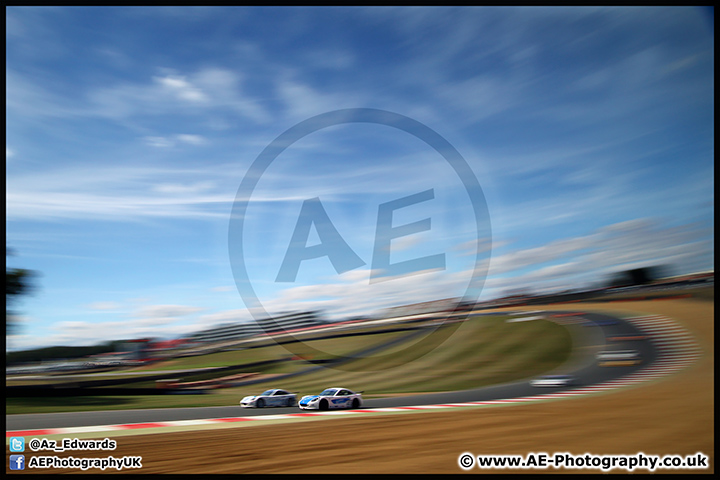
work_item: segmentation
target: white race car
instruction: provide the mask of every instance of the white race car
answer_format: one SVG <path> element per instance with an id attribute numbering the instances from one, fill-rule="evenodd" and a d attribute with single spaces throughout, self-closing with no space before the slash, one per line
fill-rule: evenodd
<path id="1" fill-rule="evenodd" d="M 255 396 L 246 396 L 240 401 L 240 405 L 245 408 L 284 407 L 291 407 L 297 405 L 297 395 L 282 389 L 271 389 Z"/>
<path id="2" fill-rule="evenodd" d="M 636 360 L 640 358 L 640 353 L 636 350 L 609 350 L 605 351 L 602 351 L 596 354 L 596 358 L 600 361 L 625 360 Z"/>
<path id="3" fill-rule="evenodd" d="M 556 387 L 571 386 L 577 383 L 576 379 L 570 375 L 545 375 L 530 381 L 530 385 L 536 387 Z"/>
<path id="4" fill-rule="evenodd" d="M 641 356 L 639 351 L 635 350 L 610 350 L 599 352 L 596 356 L 599 366 L 632 366 L 641 363 Z"/>
<path id="5" fill-rule="evenodd" d="M 302 397 L 298 405 L 302 409 L 330 410 L 331 409 L 358 409 L 362 404 L 362 392 L 354 392 L 348 389 L 342 388 L 329 388 L 317 395 L 308 395 Z"/>

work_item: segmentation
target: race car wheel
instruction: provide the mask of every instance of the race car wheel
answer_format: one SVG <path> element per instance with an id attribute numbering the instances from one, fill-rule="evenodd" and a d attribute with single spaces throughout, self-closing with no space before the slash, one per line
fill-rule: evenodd
<path id="1" fill-rule="evenodd" d="M 295 402 L 292 398 L 288 398 L 287 402 L 287 406 L 290 407 L 291 407 L 295 406 Z"/>
<path id="2" fill-rule="evenodd" d="M 327 400 L 323 399 L 320 403 L 319 406 L 319 410 L 325 411 L 328 410 L 328 404 Z"/>
<path id="3" fill-rule="evenodd" d="M 359 400 L 357 399 L 353 399 L 352 404 L 352 409 L 356 409 L 359 408 Z"/>
<path id="4" fill-rule="evenodd" d="M 264 408 L 265 404 L 264 400 L 263 399 L 259 399 L 256 404 L 257 408 Z"/>

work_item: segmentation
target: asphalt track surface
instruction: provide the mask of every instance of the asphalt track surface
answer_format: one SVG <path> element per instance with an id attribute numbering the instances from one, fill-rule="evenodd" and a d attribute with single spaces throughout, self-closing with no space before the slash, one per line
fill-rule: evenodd
<path id="1" fill-rule="evenodd" d="M 6 431 L 12 431 L 106 425 L 205 419 L 298 413 L 299 407 L 286 407 L 255 409 L 247 409 L 236 405 L 209 407 L 153 409 L 6 415 Z M 555 373 L 571 374 L 578 380 L 574 387 L 595 385 L 631 374 L 652 364 L 658 357 L 658 353 L 652 343 L 646 340 L 623 341 L 622 349 L 639 350 L 643 360 L 641 364 L 629 366 L 599 367 L 592 353 L 602 349 L 607 343 L 607 338 L 618 336 L 640 336 L 644 334 L 631 324 L 619 318 L 596 313 L 586 313 L 581 316 L 586 322 L 567 325 L 573 335 L 575 347 L 586 347 L 587 352 L 572 367 Z M 527 379 L 523 381 L 468 390 L 372 399 L 364 399 L 362 408 L 367 409 L 487 401 L 516 398 L 562 391 L 569 387 L 533 387 Z M 565 312 L 544 312 L 544 316 Z M 342 385 L 327 385 L 331 386 L 350 387 Z M 528 313 L 525 317 L 533 316 Z"/>

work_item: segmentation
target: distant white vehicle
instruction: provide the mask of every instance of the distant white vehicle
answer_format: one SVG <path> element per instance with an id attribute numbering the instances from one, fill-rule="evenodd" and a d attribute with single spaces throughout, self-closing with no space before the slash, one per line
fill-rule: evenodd
<path id="1" fill-rule="evenodd" d="M 297 395 L 282 389 L 270 389 L 258 395 L 245 397 L 240 401 L 240 405 L 244 408 L 284 407 L 294 407 L 297 403 Z"/>
<path id="2" fill-rule="evenodd" d="M 640 353 L 636 350 L 609 350 L 599 352 L 596 356 L 597 360 L 603 361 L 614 360 L 634 360 L 640 358 Z"/>
<path id="3" fill-rule="evenodd" d="M 328 410 L 335 409 L 358 409 L 362 404 L 362 392 L 354 392 L 348 389 L 342 388 L 329 388 L 317 395 L 309 395 L 302 397 L 298 405 L 302 409 Z"/>
<path id="4" fill-rule="evenodd" d="M 641 356 L 639 351 L 635 350 L 610 350 L 599 352 L 596 356 L 599 366 L 628 366 L 638 364 L 641 362 Z"/>
<path id="5" fill-rule="evenodd" d="M 576 378 L 570 375 L 545 375 L 532 380 L 531 379 L 530 385 L 534 387 L 555 387 L 570 386 L 576 384 Z"/>

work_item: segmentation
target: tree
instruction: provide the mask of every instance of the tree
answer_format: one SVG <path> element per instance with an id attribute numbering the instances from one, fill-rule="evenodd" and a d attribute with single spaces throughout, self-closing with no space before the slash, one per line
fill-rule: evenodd
<path id="1" fill-rule="evenodd" d="M 6 335 L 13 333 L 17 327 L 17 323 L 14 319 L 13 311 L 10 308 L 11 304 L 17 301 L 21 295 L 25 295 L 33 291 L 33 285 L 32 280 L 36 273 L 28 269 L 14 268 L 6 269 Z M 6 256 L 12 255 L 12 251 L 6 247 Z"/>
<path id="2" fill-rule="evenodd" d="M 651 284 L 652 283 L 663 276 L 662 274 L 663 268 L 655 266 L 657 267 L 645 267 L 632 269 L 619 272 L 612 275 L 607 286 L 614 287 L 637 286 Z"/>

